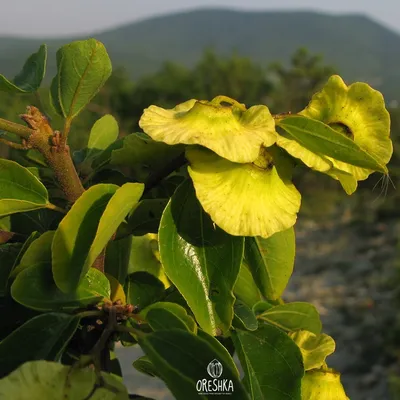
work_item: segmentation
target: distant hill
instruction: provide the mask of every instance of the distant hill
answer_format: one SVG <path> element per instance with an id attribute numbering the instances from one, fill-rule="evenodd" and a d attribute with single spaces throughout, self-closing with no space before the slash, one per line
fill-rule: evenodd
<path id="1" fill-rule="evenodd" d="M 170 60 L 190 66 L 198 60 L 205 48 L 211 47 L 221 54 L 229 54 L 235 51 L 266 65 L 273 61 L 287 62 L 296 49 L 306 46 L 311 52 L 323 54 L 326 62 L 335 66 L 347 80 L 364 80 L 385 93 L 388 100 L 400 100 L 400 35 L 364 16 L 358 15 L 337 16 L 310 12 L 244 12 L 215 9 L 213 10 L 200 10 L 158 17 L 120 27 L 115 29 L 92 35 L 106 45 L 115 66 L 125 66 L 134 79 L 156 71 L 164 61 Z M 0 71 L 8 76 L 12 75 L 28 55 L 34 51 L 42 42 L 46 42 L 53 52 L 61 45 L 79 38 L 47 40 L 0 37 Z M 55 66 L 54 53 L 51 53 L 49 61 L 49 75 L 53 76 Z"/>

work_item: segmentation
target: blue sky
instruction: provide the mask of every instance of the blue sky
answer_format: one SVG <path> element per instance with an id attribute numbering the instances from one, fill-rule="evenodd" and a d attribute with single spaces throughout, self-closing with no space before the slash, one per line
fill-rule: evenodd
<path id="1" fill-rule="evenodd" d="M 202 7 L 226 7 L 252 10 L 303 9 L 323 11 L 334 13 L 363 13 L 393 29 L 400 33 L 400 0 L 334 0 L 330 1 L 318 0 L 266 0 L 143 0 L 0 0 L 2 16 L 0 27 L 0 35 L 47 36 L 58 36 L 96 32 L 127 23 L 161 14 Z"/>

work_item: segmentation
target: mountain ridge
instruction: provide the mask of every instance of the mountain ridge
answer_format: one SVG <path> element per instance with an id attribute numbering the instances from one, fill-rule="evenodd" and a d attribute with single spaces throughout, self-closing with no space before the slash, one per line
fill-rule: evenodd
<path id="1" fill-rule="evenodd" d="M 400 34 L 362 14 L 328 14 L 312 11 L 242 11 L 217 8 L 215 9 L 201 9 L 157 16 L 89 35 L 79 35 L 67 38 L 44 39 L 32 38 L 0 37 L 0 58 L 1 72 L 10 77 L 21 67 L 25 59 L 45 41 L 49 46 L 49 76 L 53 76 L 55 72 L 55 50 L 63 44 L 75 40 L 93 37 L 103 42 L 108 50 L 114 66 L 124 66 L 132 77 L 136 78 L 155 72 L 166 61 L 173 61 L 190 67 L 198 61 L 205 48 L 212 48 L 221 55 L 229 55 L 236 51 L 239 55 L 246 56 L 263 65 L 276 61 L 288 62 L 292 54 L 300 47 L 305 47 L 314 53 L 322 54 L 326 63 L 333 65 L 348 81 L 359 80 L 366 81 L 383 92 L 389 100 L 400 100 L 400 74 L 397 69 L 400 64 Z"/>

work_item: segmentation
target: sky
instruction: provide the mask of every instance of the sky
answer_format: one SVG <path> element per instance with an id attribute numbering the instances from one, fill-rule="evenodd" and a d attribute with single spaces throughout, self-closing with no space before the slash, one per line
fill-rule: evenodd
<path id="1" fill-rule="evenodd" d="M 250 10 L 313 10 L 334 13 L 362 13 L 368 16 L 400 33 L 400 1 L 396 0 L 297 0 L 166 0 L 0 0 L 2 18 L 0 26 L 0 35 L 48 37 L 75 35 L 98 32 L 124 24 L 148 18 L 157 15 L 198 8 L 223 7 Z"/>

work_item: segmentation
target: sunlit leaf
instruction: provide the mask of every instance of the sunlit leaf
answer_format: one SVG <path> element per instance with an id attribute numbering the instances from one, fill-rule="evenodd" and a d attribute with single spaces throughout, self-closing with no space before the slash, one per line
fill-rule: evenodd
<path id="1" fill-rule="evenodd" d="M 106 276 L 99 271 L 93 268 L 90 269 L 79 285 L 74 291 L 66 293 L 62 292 L 55 284 L 52 276 L 51 265 L 40 264 L 23 270 L 16 278 L 11 287 L 11 294 L 15 301 L 29 308 L 41 311 L 74 310 L 75 309 L 100 302 L 104 299 L 110 299 L 110 284 Z"/>
<path id="2" fill-rule="evenodd" d="M 47 190 L 41 182 L 28 170 L 15 162 L 4 159 L 0 159 L 0 216 L 5 216 L 11 214 L 44 208 L 49 203 Z"/>
<path id="3" fill-rule="evenodd" d="M 85 273 L 85 264 L 88 253 L 96 236 L 99 221 L 109 201 L 118 188 L 116 185 L 104 184 L 99 184 L 92 187 L 83 193 L 81 197 L 77 200 L 67 214 L 60 223 L 55 234 L 52 246 L 52 264 L 54 280 L 58 287 L 64 292 L 74 292 Z"/>
<path id="4" fill-rule="evenodd" d="M 312 304 L 301 302 L 294 302 L 275 306 L 270 308 L 257 316 L 258 318 L 264 321 L 274 325 L 286 331 L 307 330 L 318 335 L 320 333 L 322 327 L 318 311 L 316 309 Z"/>
<path id="5" fill-rule="evenodd" d="M 183 329 L 195 333 L 197 332 L 197 326 L 192 317 L 188 315 L 186 310 L 178 304 L 166 302 L 158 302 L 146 307 L 141 313 L 141 315 L 147 322 L 154 331 L 158 330 L 179 329 Z"/>
<path id="6" fill-rule="evenodd" d="M 75 41 L 60 48 L 57 53 L 57 74 L 53 80 L 51 93 L 52 101 L 56 111 L 60 112 L 63 117 L 71 119 L 75 117 L 91 100 L 98 92 L 109 77 L 112 71 L 111 62 L 103 44 L 94 39 L 90 39 L 82 41 Z"/>
<path id="7" fill-rule="evenodd" d="M 273 326 L 264 325 L 260 326 L 258 330 L 253 332 L 236 330 L 232 335 L 235 345 L 236 350 L 245 374 L 243 382 L 252 400 L 278 400 L 287 399 L 300 400 L 301 392 L 301 380 L 304 374 L 301 352 L 294 342 L 290 339 L 288 335 L 277 328 Z"/>
<path id="8" fill-rule="evenodd" d="M 128 214 L 138 203 L 143 193 L 144 185 L 137 183 L 127 183 L 116 190 L 115 194 L 110 199 L 99 221 L 97 231 L 86 258 L 83 273 L 87 271 L 94 262 L 98 256 L 106 246 L 108 242 L 116 231 L 118 227 L 123 221 Z"/>
<path id="9" fill-rule="evenodd" d="M 4 75 L 0 75 L 0 91 L 12 93 L 31 93 L 36 91 L 40 86 L 45 74 L 47 55 L 47 45 L 41 45 L 38 51 L 30 56 L 25 63 L 21 71 L 12 80 L 8 80 Z"/>
<path id="10" fill-rule="evenodd" d="M 80 369 L 76 368 L 72 370 L 70 366 L 64 366 L 58 363 L 45 361 L 33 361 L 24 364 L 8 376 L 0 380 L 0 398 L 8 399 L 29 400 L 41 400 L 45 399 L 60 400 L 82 400 L 86 399 L 97 400 L 127 400 L 129 399 L 125 386 L 115 376 L 102 372 L 101 375 L 103 383 L 99 384 L 95 370 L 91 368 Z M 95 388 L 96 383 L 100 386 Z"/>
<path id="11" fill-rule="evenodd" d="M 295 255 L 295 236 L 293 227 L 289 229 L 279 232 L 266 239 L 258 237 L 246 237 L 245 254 L 246 261 L 253 276 L 254 280 L 262 294 L 269 300 L 276 300 L 282 295 L 293 271 Z"/>
<path id="12" fill-rule="evenodd" d="M 164 212 L 160 225 L 159 240 L 161 260 L 168 277 L 178 289 L 187 302 L 195 316 L 197 321 L 203 330 L 212 335 L 216 334 L 217 328 L 227 331 L 230 327 L 233 316 L 233 305 L 235 298 L 233 294 L 233 288 L 238 275 L 243 255 L 244 240 L 240 237 L 233 237 L 213 225 L 212 220 L 202 209 L 196 197 L 190 181 L 186 181 L 178 188 Z"/>

